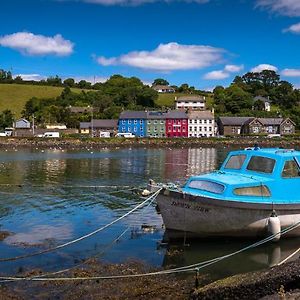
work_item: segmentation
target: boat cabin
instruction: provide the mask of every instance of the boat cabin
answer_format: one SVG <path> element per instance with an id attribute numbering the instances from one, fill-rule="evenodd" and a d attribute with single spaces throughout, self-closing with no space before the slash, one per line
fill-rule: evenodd
<path id="1" fill-rule="evenodd" d="M 190 194 L 207 196 L 223 200 L 250 202 L 269 203 L 289 203 L 300 202 L 299 190 L 300 188 L 300 152 L 290 149 L 270 148 L 262 149 L 255 147 L 243 150 L 230 152 L 219 170 L 212 173 L 191 177 L 183 188 L 183 192 L 190 193 Z"/>

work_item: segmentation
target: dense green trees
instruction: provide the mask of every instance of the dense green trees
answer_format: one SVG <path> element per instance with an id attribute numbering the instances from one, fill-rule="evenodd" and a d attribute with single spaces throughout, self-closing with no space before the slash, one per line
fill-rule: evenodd
<path id="1" fill-rule="evenodd" d="M 42 99 L 32 98 L 27 101 L 23 112 L 23 116 L 30 119 L 33 113 L 38 123 L 64 123 L 70 127 L 78 127 L 80 121 L 89 121 L 91 118 L 91 113 L 89 112 L 78 115 L 71 113 L 70 108 L 75 106 L 88 107 L 93 107 L 93 118 L 118 118 L 120 112 L 124 109 L 128 109 L 135 110 L 155 107 L 155 101 L 159 94 L 151 88 L 145 85 L 136 77 L 127 78 L 120 75 L 114 75 L 104 83 L 99 85 L 96 91 L 83 91 L 79 93 L 72 92 L 69 86 L 73 82 L 70 80 L 64 83 L 66 86 L 59 97 L 50 99 Z"/>
<path id="2" fill-rule="evenodd" d="M 153 85 L 169 85 L 169 82 L 167 80 L 160 78 L 158 78 L 154 80 L 152 84 Z"/>
<path id="3" fill-rule="evenodd" d="M 280 76 L 275 71 L 265 70 L 259 73 L 253 72 L 249 72 L 242 76 L 236 76 L 232 84 L 226 88 L 218 86 L 214 89 L 214 93 L 215 107 L 218 114 L 229 114 L 272 117 L 281 115 L 291 117 L 297 124 L 300 129 L 300 119 L 297 114 L 300 112 L 299 106 L 300 100 L 300 90 L 294 88 L 292 84 L 286 81 L 280 80 Z M 274 108 L 272 112 L 264 112 L 264 102 L 261 100 L 254 101 L 255 96 L 260 96 L 268 98 Z"/>
<path id="4" fill-rule="evenodd" d="M 12 127 L 14 119 L 14 117 L 11 111 L 9 110 L 4 110 L 0 115 L 0 129 L 2 130 L 7 127 Z"/>

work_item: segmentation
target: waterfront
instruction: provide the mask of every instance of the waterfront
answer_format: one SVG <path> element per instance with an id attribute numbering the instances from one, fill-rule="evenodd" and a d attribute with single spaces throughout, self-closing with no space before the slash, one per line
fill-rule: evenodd
<path id="1" fill-rule="evenodd" d="M 126 148 L 124 149 L 95 151 L 47 150 L 25 150 L 1 151 L 0 156 L 0 202 L 0 231 L 12 233 L 0 242 L 1 257 L 11 257 L 35 252 L 73 239 L 95 230 L 122 215 L 141 202 L 138 195 L 128 190 L 134 187 L 143 187 L 151 177 L 158 182 L 168 182 L 183 183 L 187 177 L 215 169 L 219 166 L 231 148 L 180 148 L 174 149 Z M 123 263 L 129 260 L 136 260 L 157 268 L 166 268 L 191 264 L 233 252 L 251 243 L 253 241 L 229 240 L 188 241 L 189 246 L 184 246 L 182 241 L 159 247 L 164 233 L 161 216 L 157 214 L 154 204 L 145 210 L 137 212 L 120 222 L 92 237 L 58 251 L 16 261 L 1 263 L 1 274 L 14 275 L 23 270 L 40 269 L 46 272 L 75 266 L 84 259 L 97 256 L 102 261 L 110 263 Z M 283 240 L 278 244 L 268 244 L 244 253 L 201 271 L 205 282 L 240 273 L 258 270 L 275 265 L 299 247 L 300 239 Z M 141 224 L 153 225 L 157 229 L 152 232 L 142 232 Z M 125 231 L 118 243 L 111 245 L 112 240 Z"/>

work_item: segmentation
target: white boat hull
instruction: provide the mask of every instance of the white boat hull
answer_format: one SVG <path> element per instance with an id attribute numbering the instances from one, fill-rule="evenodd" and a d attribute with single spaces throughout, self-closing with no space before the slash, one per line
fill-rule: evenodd
<path id="1" fill-rule="evenodd" d="M 279 218 L 281 230 L 300 222 L 300 205 L 279 205 L 250 203 L 231 201 L 218 200 L 200 196 L 194 196 L 173 191 L 163 190 L 159 195 L 157 200 L 159 211 L 161 212 L 164 223 L 167 230 L 174 230 L 178 232 L 179 236 L 185 234 L 192 237 L 211 237 L 215 236 L 238 237 L 254 237 L 267 236 L 268 220 L 274 208 Z M 300 226 L 282 236 L 283 237 L 300 236 Z"/>

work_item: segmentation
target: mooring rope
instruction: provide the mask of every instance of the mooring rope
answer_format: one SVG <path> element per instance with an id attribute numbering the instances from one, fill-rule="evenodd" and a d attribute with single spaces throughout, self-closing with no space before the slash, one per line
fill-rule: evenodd
<path id="1" fill-rule="evenodd" d="M 285 229 L 262 240 L 245 247 L 232 253 L 209 260 L 205 261 L 182 267 L 159 271 L 137 274 L 120 275 L 104 276 L 78 277 L 51 277 L 47 278 L 37 277 L 4 277 L 0 276 L 0 283 L 10 282 L 11 281 L 69 281 L 88 280 L 121 279 L 132 278 L 153 276 L 162 275 L 168 275 L 172 274 L 190 272 L 194 272 L 209 266 L 223 260 L 243 252 L 248 250 L 259 246 L 273 240 L 277 235 L 283 235 L 291 231 L 300 226 L 300 222 L 295 223 L 297 224 L 292 225 Z"/>
<path id="2" fill-rule="evenodd" d="M 6 258 L 0 258 L 0 262 L 14 261 L 26 258 L 40 255 L 46 253 L 52 252 L 59 249 L 66 247 L 88 238 L 100 232 L 118 222 L 134 212 L 143 206 L 153 198 L 157 198 L 155 197 L 160 193 L 161 189 L 160 189 L 154 193 L 145 200 L 126 213 L 120 217 L 105 225 L 87 234 L 75 239 L 57 246 L 53 247 L 33 253 L 29 254 L 22 255 L 14 257 Z"/>

